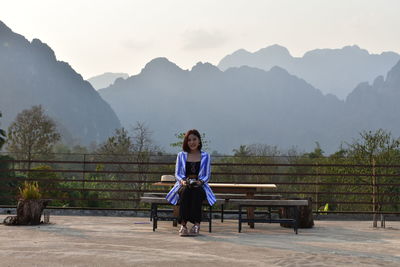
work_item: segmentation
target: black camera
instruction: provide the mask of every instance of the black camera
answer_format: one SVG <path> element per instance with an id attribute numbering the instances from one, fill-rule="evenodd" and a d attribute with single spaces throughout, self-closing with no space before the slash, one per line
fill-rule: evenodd
<path id="1" fill-rule="evenodd" d="M 192 188 L 197 187 L 198 187 L 197 179 L 196 179 L 191 178 L 187 180 L 187 185 Z"/>

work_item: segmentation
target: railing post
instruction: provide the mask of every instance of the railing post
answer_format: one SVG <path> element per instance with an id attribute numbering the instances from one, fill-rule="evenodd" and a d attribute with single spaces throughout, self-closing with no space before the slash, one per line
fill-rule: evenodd
<path id="1" fill-rule="evenodd" d="M 86 154 L 83 154 L 83 165 L 82 180 L 83 180 L 82 183 L 82 196 L 84 196 L 85 182 L 86 165 Z"/>
<path id="2" fill-rule="evenodd" d="M 377 226 L 377 195 L 376 197 L 377 191 L 377 186 L 375 164 L 375 160 L 373 157 L 372 162 L 372 181 L 373 199 L 372 198 L 373 206 L 373 227 L 376 228 Z"/>
<path id="3" fill-rule="evenodd" d="M 315 195 L 315 210 L 318 211 L 319 209 L 319 182 L 320 182 L 318 162 L 316 164 L 316 178 Z"/>

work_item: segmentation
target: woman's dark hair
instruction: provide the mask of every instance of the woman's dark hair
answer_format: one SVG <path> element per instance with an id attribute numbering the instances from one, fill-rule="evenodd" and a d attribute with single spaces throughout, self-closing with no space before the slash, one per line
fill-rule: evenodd
<path id="1" fill-rule="evenodd" d="M 194 129 L 187 131 L 184 138 L 182 146 L 183 151 L 188 152 L 190 152 L 190 149 L 188 145 L 188 139 L 189 135 L 193 134 L 193 135 L 197 136 L 199 140 L 199 144 L 198 149 L 201 150 L 202 146 L 201 136 L 199 132 L 195 129 Z"/>

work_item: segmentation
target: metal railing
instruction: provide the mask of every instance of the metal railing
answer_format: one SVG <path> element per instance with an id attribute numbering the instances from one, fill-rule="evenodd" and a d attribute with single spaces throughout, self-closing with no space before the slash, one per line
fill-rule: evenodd
<path id="1" fill-rule="evenodd" d="M 167 192 L 168 188 L 157 187 L 152 184 L 158 182 L 162 174 L 174 174 L 175 156 L 165 155 L 88 155 L 57 154 L 37 157 L 29 160 L 8 158 L 0 160 L 0 206 L 15 206 L 18 198 L 18 189 L 23 181 L 37 181 L 45 198 L 52 199 L 52 206 L 68 208 L 123 209 L 140 209 L 148 208 L 139 202 L 141 195 L 146 192 Z M 369 163 L 370 164 L 354 163 L 347 158 L 335 163 L 324 163 L 324 159 L 312 159 L 281 157 L 213 157 L 212 170 L 212 181 L 223 183 L 275 183 L 278 189 L 259 193 L 269 195 L 273 194 L 289 197 L 313 198 L 313 212 L 334 213 L 383 213 L 400 214 L 400 165 Z M 330 206 L 328 211 L 320 209 L 327 204 Z"/>

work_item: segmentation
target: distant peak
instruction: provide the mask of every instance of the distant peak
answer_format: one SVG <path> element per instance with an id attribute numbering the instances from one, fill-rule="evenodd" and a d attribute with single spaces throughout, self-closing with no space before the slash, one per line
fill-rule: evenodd
<path id="1" fill-rule="evenodd" d="M 147 63 L 143 69 L 142 68 L 142 73 L 150 72 L 169 71 L 181 71 L 183 70 L 174 63 L 170 62 L 167 58 L 163 57 L 158 57 L 160 58 L 156 58 Z"/>
<path id="2" fill-rule="evenodd" d="M 236 51 L 231 54 L 233 55 L 244 55 L 251 54 L 250 52 L 244 49 L 238 49 L 240 50 L 236 50 Z"/>
<path id="3" fill-rule="evenodd" d="M 56 60 L 55 54 L 53 50 L 45 43 L 38 39 L 33 39 L 31 43 L 32 47 L 33 47 L 43 55 L 49 56 L 52 59 Z"/>
<path id="4" fill-rule="evenodd" d="M 207 71 L 208 72 L 212 71 L 216 71 L 220 72 L 219 68 L 207 62 L 205 63 L 199 62 L 194 66 L 193 67 L 191 71 L 198 72 L 203 72 Z"/>
<path id="5" fill-rule="evenodd" d="M 326 48 L 316 49 L 309 51 L 304 54 L 303 58 L 305 57 L 319 55 L 357 55 L 355 54 L 364 55 L 369 55 L 369 52 L 366 50 L 361 48 L 357 45 L 348 45 L 350 46 L 345 46 L 341 48 Z"/>
<path id="6" fill-rule="evenodd" d="M 289 50 L 285 47 L 281 46 L 277 44 L 275 44 L 261 49 L 255 52 L 254 54 L 277 54 L 282 55 L 291 56 Z"/>
<path id="7" fill-rule="evenodd" d="M 365 49 L 360 48 L 358 45 L 353 45 L 351 46 L 345 46 L 341 49 L 344 51 L 355 52 L 362 54 L 369 54 L 369 52 Z"/>
<path id="8" fill-rule="evenodd" d="M 10 32 L 12 31 L 5 23 L 0 20 L 0 30 L 1 32 L 6 31 Z"/>
<path id="9" fill-rule="evenodd" d="M 157 57 L 159 58 L 155 58 L 146 64 L 145 67 L 146 68 L 158 67 L 163 66 L 174 66 L 178 68 L 180 68 L 177 65 L 169 61 L 167 58 L 163 57 Z"/>
<path id="10" fill-rule="evenodd" d="M 345 49 L 358 50 L 363 50 L 357 45 L 347 45 L 349 46 L 345 46 L 341 49 Z"/>
<path id="11" fill-rule="evenodd" d="M 13 38 L 18 37 L 16 38 L 21 38 L 26 39 L 23 36 L 15 33 L 3 22 L 0 19 L 0 40 L 4 39 Z"/>

